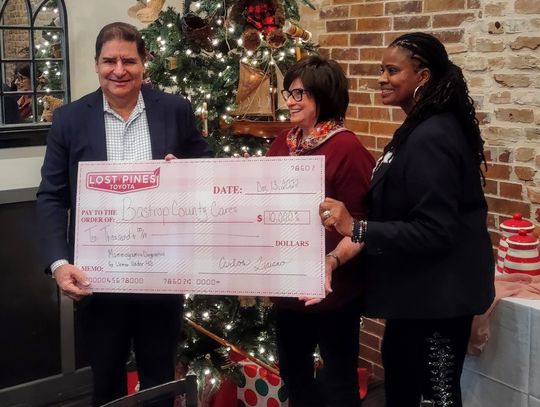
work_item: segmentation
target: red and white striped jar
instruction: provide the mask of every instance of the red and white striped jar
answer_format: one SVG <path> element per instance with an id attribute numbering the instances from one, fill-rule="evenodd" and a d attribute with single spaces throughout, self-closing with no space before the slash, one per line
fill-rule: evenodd
<path id="1" fill-rule="evenodd" d="M 505 273 L 524 273 L 532 275 L 540 275 L 540 254 L 538 248 L 539 241 L 533 235 L 527 234 L 526 230 L 520 230 L 518 235 L 513 235 L 507 238 L 508 248 L 504 261 Z"/>
<path id="2" fill-rule="evenodd" d="M 520 230 L 524 230 L 530 233 L 534 228 L 533 223 L 525 219 L 522 219 L 521 213 L 515 213 L 512 218 L 505 221 L 500 224 L 500 228 L 502 232 L 498 247 L 497 258 L 496 270 L 501 273 L 504 273 L 504 260 L 508 249 L 507 238 L 514 234 L 518 234 Z"/>

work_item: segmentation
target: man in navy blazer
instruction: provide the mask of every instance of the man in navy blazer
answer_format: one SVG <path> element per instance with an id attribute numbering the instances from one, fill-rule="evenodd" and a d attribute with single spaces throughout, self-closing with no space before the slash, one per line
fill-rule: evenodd
<path id="1" fill-rule="evenodd" d="M 174 362 L 182 317 L 183 301 L 181 295 L 123 294 L 92 294 L 85 274 L 73 265 L 74 217 L 75 211 L 78 163 L 82 161 L 115 160 L 134 160 L 209 157 L 213 154 L 196 128 L 193 110 L 187 100 L 143 86 L 143 76 L 146 53 L 144 42 L 136 27 L 123 23 L 113 23 L 104 27 L 97 36 L 95 64 L 100 84 L 100 89 L 56 110 L 48 137 L 41 182 L 37 196 L 37 207 L 45 261 L 44 269 L 54 277 L 62 293 L 77 301 L 82 324 L 83 339 L 94 377 L 94 405 L 98 406 L 126 394 L 126 364 L 132 343 L 135 353 L 141 388 L 148 388 L 174 379 Z"/>

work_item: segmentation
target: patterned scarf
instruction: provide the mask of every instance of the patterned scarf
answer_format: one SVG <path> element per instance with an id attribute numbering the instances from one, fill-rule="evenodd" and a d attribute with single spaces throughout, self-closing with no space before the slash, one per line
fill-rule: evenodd
<path id="1" fill-rule="evenodd" d="M 289 151 L 289 155 L 292 156 L 302 155 L 308 151 L 315 149 L 335 134 L 345 129 L 343 126 L 343 121 L 329 120 L 331 121 L 322 122 L 310 131 L 310 133 L 305 137 L 301 128 L 297 126 L 290 130 L 287 136 L 287 144 Z"/>

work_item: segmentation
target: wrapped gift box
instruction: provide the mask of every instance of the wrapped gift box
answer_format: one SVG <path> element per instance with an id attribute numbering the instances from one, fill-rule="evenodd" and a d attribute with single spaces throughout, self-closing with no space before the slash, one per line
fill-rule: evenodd
<path id="1" fill-rule="evenodd" d="M 241 381 L 238 385 L 237 391 L 238 407 L 250 406 L 251 407 L 259 406 L 272 407 L 288 407 L 287 394 L 282 380 L 279 376 L 269 372 L 265 369 L 250 361 L 243 361 L 239 363 L 241 368 Z"/>
<path id="2" fill-rule="evenodd" d="M 238 386 L 229 378 L 224 378 L 222 382 L 219 390 L 215 395 L 213 400 L 212 407 L 284 407 L 288 406 L 286 390 L 280 377 L 272 373 L 252 362 L 245 360 L 239 363 L 241 370 L 240 382 Z M 358 376 L 360 397 L 364 399 L 367 393 L 369 371 L 365 368 L 358 368 Z"/>
<path id="3" fill-rule="evenodd" d="M 222 382 L 219 390 L 214 396 L 211 407 L 288 407 L 287 396 L 282 380 L 279 376 L 269 372 L 265 369 L 248 360 L 244 360 L 239 363 L 239 383 L 235 383 L 231 378 L 224 378 Z"/>

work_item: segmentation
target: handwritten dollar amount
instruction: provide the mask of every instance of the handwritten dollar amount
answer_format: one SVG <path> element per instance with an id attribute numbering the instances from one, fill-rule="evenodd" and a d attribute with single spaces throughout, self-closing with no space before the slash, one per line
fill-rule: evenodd
<path id="1" fill-rule="evenodd" d="M 257 215 L 257 222 L 263 222 L 264 224 L 279 225 L 290 225 L 295 224 L 302 225 L 306 225 L 310 224 L 310 211 L 297 210 L 269 210 L 271 211 L 266 211 L 262 214 Z"/>

